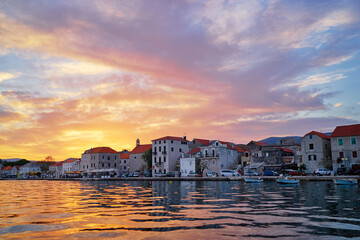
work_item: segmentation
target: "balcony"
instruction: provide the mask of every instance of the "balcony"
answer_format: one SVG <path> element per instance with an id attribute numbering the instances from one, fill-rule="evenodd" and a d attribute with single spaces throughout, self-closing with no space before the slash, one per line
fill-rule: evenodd
<path id="1" fill-rule="evenodd" d="M 155 166 L 158 167 L 163 167 L 164 165 L 164 163 L 162 162 L 155 162 Z"/>
<path id="2" fill-rule="evenodd" d="M 199 158 L 203 159 L 206 158 L 219 158 L 220 157 L 219 154 L 200 154 Z"/>

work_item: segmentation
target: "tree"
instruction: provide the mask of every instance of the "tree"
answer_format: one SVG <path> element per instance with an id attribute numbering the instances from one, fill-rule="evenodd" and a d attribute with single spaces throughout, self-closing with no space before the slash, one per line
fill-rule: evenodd
<path id="1" fill-rule="evenodd" d="M 149 171 L 153 170 L 152 169 L 152 148 L 149 149 L 149 150 L 145 152 L 142 156 L 142 158 L 147 165 L 148 172 Z"/>
<path id="2" fill-rule="evenodd" d="M 299 170 L 302 171 L 306 170 L 306 165 L 304 164 L 302 164 L 299 166 Z"/>
<path id="3" fill-rule="evenodd" d="M 24 164 L 31 162 L 25 159 L 21 159 L 15 162 L 10 162 L 4 161 L 3 164 L 5 166 L 10 166 L 12 167 L 16 165 L 26 165 Z"/>

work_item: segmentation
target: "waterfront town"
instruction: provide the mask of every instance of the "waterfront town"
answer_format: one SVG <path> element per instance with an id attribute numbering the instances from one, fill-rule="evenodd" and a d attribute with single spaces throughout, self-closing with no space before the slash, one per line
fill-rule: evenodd
<path id="1" fill-rule="evenodd" d="M 227 173 L 234 172 L 244 175 L 276 175 L 280 174 L 301 175 L 311 174 L 324 175 L 360 175 L 360 124 L 351 125 L 337 126 L 332 133 L 323 133 L 316 131 L 311 131 L 305 134 L 300 140 L 292 137 L 281 138 L 275 143 L 269 143 L 258 141 L 250 141 L 246 144 L 239 144 L 217 140 L 195 138 L 191 140 L 184 136 L 180 137 L 168 136 L 153 139 L 151 144 L 142 144 L 137 138 L 135 148 L 130 151 L 126 150 L 118 151 L 106 146 L 85 149 L 80 158 L 69 158 L 60 162 L 42 161 L 28 161 L 24 159 L 1 160 L 1 178 L 77 178 L 82 177 L 86 178 L 93 177 L 103 178 L 118 177 L 138 177 L 142 176 L 151 177 L 205 177 L 228 176 Z"/>

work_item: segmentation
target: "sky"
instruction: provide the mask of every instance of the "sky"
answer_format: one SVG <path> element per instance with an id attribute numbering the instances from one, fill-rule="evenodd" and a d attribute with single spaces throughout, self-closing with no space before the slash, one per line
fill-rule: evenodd
<path id="1" fill-rule="evenodd" d="M 65 1 L 61 0 L 39 1 L 0 0 L 0 158 L 25 158 L 31 160 L 42 160 L 48 155 L 60 161 L 70 157 L 79 157 L 87 149 L 100 146 L 107 146 L 119 151 L 123 149 L 133 150 L 137 137 L 143 145 L 163 136 L 185 136 L 189 138 L 218 139 L 242 144 L 272 136 L 302 136 L 311 131 L 332 132 L 336 126 L 360 123 L 360 1 L 354 0 L 299 1 L 263 0 L 243 1 L 221 0 L 208 1 L 186 0 L 173 1 L 165 0 L 97 1 L 79 0 Z"/>

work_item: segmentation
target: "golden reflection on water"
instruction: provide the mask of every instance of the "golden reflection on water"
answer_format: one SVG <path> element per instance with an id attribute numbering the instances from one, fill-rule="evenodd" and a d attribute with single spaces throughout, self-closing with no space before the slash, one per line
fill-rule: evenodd
<path id="1" fill-rule="evenodd" d="M 339 227 L 336 231 L 337 236 L 353 237 L 360 236 L 359 219 L 359 188 L 337 189 L 325 183 L 308 183 L 294 187 L 280 187 L 271 181 L 260 185 L 247 185 L 242 182 L 166 182 L 162 181 L 142 182 L 73 181 L 4 180 L 0 182 L 0 239 L 34 239 L 38 238 L 49 239 L 140 239 L 237 239 L 246 237 L 261 238 L 269 237 L 282 239 L 303 237 L 310 238 L 327 238 L 334 235 L 334 231 L 317 227 L 317 221 L 324 220 L 313 215 L 328 215 L 335 218 L 327 221 L 336 221 Z M 344 210 L 353 209 L 348 212 L 344 216 Z M 338 200 L 337 204 L 333 203 L 334 198 Z"/>

